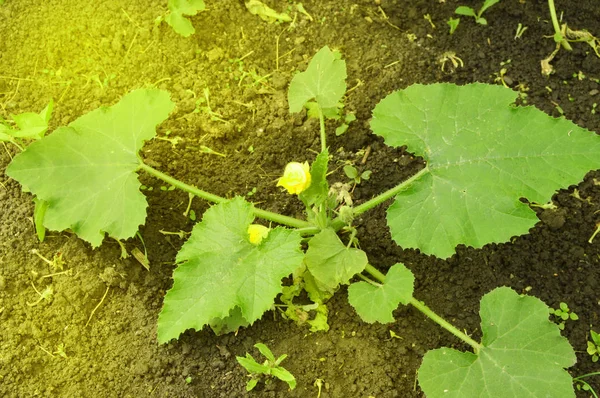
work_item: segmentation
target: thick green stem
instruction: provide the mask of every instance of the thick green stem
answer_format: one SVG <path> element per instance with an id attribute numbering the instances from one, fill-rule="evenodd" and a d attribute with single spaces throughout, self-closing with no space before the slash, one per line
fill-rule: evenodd
<path id="1" fill-rule="evenodd" d="M 435 313 L 424 304 L 420 302 L 413 297 L 411 297 L 409 303 L 443 328 L 473 347 L 475 354 L 479 352 L 481 345 L 441 317 Z M 364 270 L 383 284 L 385 280 L 385 275 L 372 266 L 368 264 Z"/>
<path id="2" fill-rule="evenodd" d="M 321 108 L 318 104 L 317 106 L 319 118 L 320 130 L 321 150 L 323 153 L 326 149 L 326 133 L 325 129 L 324 116 Z"/>
<path id="3" fill-rule="evenodd" d="M 426 167 L 413 176 L 387 191 L 367 201 L 360 205 L 353 208 L 353 213 L 355 216 L 365 212 L 378 205 L 393 197 L 413 182 L 429 172 L 429 169 Z"/>
<path id="4" fill-rule="evenodd" d="M 184 183 L 147 165 L 140 161 L 140 168 L 149 174 L 177 188 L 211 202 L 218 203 L 226 201 L 227 199 L 199 189 L 195 187 Z M 254 215 L 257 217 L 284 225 L 296 228 L 311 229 L 309 232 L 313 230 L 318 231 L 309 222 L 286 216 L 276 213 L 254 208 Z M 305 229 L 303 232 L 307 232 Z"/>
<path id="5" fill-rule="evenodd" d="M 382 273 L 370 264 L 367 264 L 367 265 L 364 270 L 380 282 L 384 284 L 385 278 L 385 274 Z"/>
<path id="6" fill-rule="evenodd" d="M 468 344 L 474 349 L 474 353 L 477 355 L 482 346 L 477 342 L 448 322 L 440 316 L 435 313 L 429 308 L 424 304 L 412 297 L 409 303 L 419 310 L 429 318 L 448 331 L 458 338 L 462 340 Z"/>
<path id="7" fill-rule="evenodd" d="M 565 37 L 562 36 L 560 25 L 558 21 L 555 9 L 554 0 L 548 0 L 548 5 L 550 12 L 551 18 L 556 35 L 561 35 L 562 39 L 560 43 L 563 47 L 564 48 L 569 51 L 572 51 L 572 48 L 568 42 Z"/>

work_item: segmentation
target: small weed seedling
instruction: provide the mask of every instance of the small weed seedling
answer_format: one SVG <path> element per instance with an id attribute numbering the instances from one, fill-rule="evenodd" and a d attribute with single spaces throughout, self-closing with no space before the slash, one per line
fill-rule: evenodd
<path id="1" fill-rule="evenodd" d="M 598 361 L 600 357 L 600 334 L 599 334 L 592 330 L 590 330 L 591 340 L 591 341 L 587 340 L 587 352 L 592 358 L 592 362 L 598 362 Z"/>
<path id="2" fill-rule="evenodd" d="M 449 61 L 452 65 L 452 68 L 448 68 L 450 72 L 454 72 L 459 66 L 464 68 L 464 64 L 461 58 L 458 57 L 455 52 L 451 51 L 445 51 L 441 56 L 438 61 L 441 65 L 442 72 L 444 72 L 447 64 Z"/>
<path id="3" fill-rule="evenodd" d="M 593 396 L 595 398 L 599 398 L 598 394 L 590 384 L 586 381 L 584 379 L 594 376 L 600 376 L 600 372 L 592 372 L 594 373 L 590 373 L 575 377 L 573 379 L 574 382 L 578 391 L 583 391 L 590 392 Z"/>
<path id="4" fill-rule="evenodd" d="M 37 140 L 43 138 L 48 128 L 48 123 L 51 117 L 54 103 L 52 99 L 47 106 L 39 113 L 27 112 L 16 115 L 11 115 L 12 122 L 7 121 L 0 117 L 0 142 L 9 142 L 18 147 L 22 151 L 26 145 L 26 141 Z"/>
<path id="5" fill-rule="evenodd" d="M 460 21 L 460 18 L 454 18 L 450 17 L 446 22 L 449 27 L 449 33 L 452 35 L 456 30 L 459 25 Z"/>
<path id="6" fill-rule="evenodd" d="M 155 24 L 157 25 L 164 21 L 171 26 L 176 33 L 184 37 L 188 37 L 196 32 L 190 20 L 185 17 L 188 16 L 193 16 L 205 9 L 205 5 L 204 0 L 168 0 L 168 12 L 164 15 L 162 15 L 155 19 Z"/>
<path id="7" fill-rule="evenodd" d="M 454 12 L 459 15 L 470 16 L 474 17 L 476 22 L 483 25 L 487 25 L 487 20 L 481 16 L 487 9 L 500 1 L 501 0 L 485 0 L 484 3 L 477 13 L 473 8 L 466 6 L 459 6 Z"/>
<path id="8" fill-rule="evenodd" d="M 53 285 L 49 285 L 41 292 L 37 289 L 33 283 L 34 282 L 31 282 L 32 286 L 35 291 L 39 296 L 39 299 L 33 302 L 27 302 L 26 304 L 31 307 L 35 306 L 41 302 L 43 300 L 49 301 L 51 299 L 54 292 L 52 286 Z"/>
<path id="9" fill-rule="evenodd" d="M 520 23 L 518 23 L 518 24 L 514 38 L 516 41 L 516 39 L 520 39 L 525 31 L 529 28 L 525 26 L 524 26 Z"/>
<path id="10" fill-rule="evenodd" d="M 360 184 L 362 180 L 369 180 L 370 177 L 372 173 L 369 169 L 359 174 L 357 168 L 351 165 L 346 165 L 342 168 L 346 176 L 352 180 L 354 184 L 354 186 Z"/>
<path id="11" fill-rule="evenodd" d="M 262 376 L 275 377 L 289 385 L 290 389 L 294 389 L 296 386 L 296 381 L 294 376 L 288 371 L 280 365 L 283 360 L 287 358 L 287 354 L 283 354 L 276 359 L 270 349 L 264 344 L 258 343 L 254 345 L 266 359 L 263 364 L 258 363 L 248 352 L 245 357 L 236 356 L 238 363 L 244 367 L 250 374 L 250 379 L 247 383 L 246 387 L 246 391 L 251 391 L 257 384 Z M 265 382 L 269 383 L 269 378 Z"/>
<path id="12" fill-rule="evenodd" d="M 288 90 L 289 111 L 296 114 L 305 108 L 319 120 L 320 151 L 315 158 L 289 162 L 276 184 L 304 203 L 305 217 L 297 218 L 263 210 L 240 195 L 227 199 L 182 182 L 146 164 L 138 154 L 145 142 L 156 136 L 156 127 L 175 109 L 168 92 L 156 89 L 139 89 L 128 94 L 112 107 L 95 110 L 33 143 L 11 161 L 5 173 L 48 204 L 40 223 L 48 229 L 60 231 L 68 229 L 97 248 L 107 236 L 119 240 L 132 238 L 146 219 L 147 202 L 136 174 L 142 171 L 168 185 L 214 203 L 202 216 L 177 255 L 173 286 L 165 295 L 157 329 L 158 341 L 165 344 L 190 329 L 212 328 L 215 333 L 229 333 L 256 322 L 280 300 L 286 316 L 315 330 L 327 330 L 327 300 L 346 284 L 349 301 L 364 322 L 394 323 L 393 311 L 401 304 L 412 306 L 468 346 L 467 352 L 445 347 L 426 352 L 417 379 L 427 398 L 484 396 L 508 398 L 535 397 L 575 398 L 574 380 L 565 369 L 575 364 L 575 352 L 556 324 L 549 322 L 549 307 L 536 297 L 521 295 L 508 287 L 499 287 L 481 297 L 480 305 L 482 341 L 477 341 L 432 311 L 427 305 L 414 296 L 414 274 L 401 263 L 393 264 L 384 275 L 360 248 L 354 223 L 370 210 L 391 201 L 386 213 L 390 236 L 399 246 L 444 259 L 454 255 L 458 244 L 479 248 L 491 242 L 509 242 L 512 237 L 525 234 L 539 221 L 535 212 L 518 198 L 527 198 L 529 203 L 548 203 L 557 189 L 578 183 L 589 170 L 600 169 L 600 137 L 563 118 L 553 118 L 531 106 L 514 106 L 518 93 L 499 85 L 416 84 L 389 94 L 374 108 L 370 127 L 389 147 L 403 148 L 423 158 L 426 166 L 407 179 L 357 205 L 348 200 L 348 190 L 328 181 L 330 159 L 324 119 L 339 114 L 340 104 L 346 92 L 346 65 L 340 54 L 324 46 L 313 58 L 305 71 L 294 75 Z M 261 366 L 248 355 L 241 360 L 253 374 L 270 374 L 294 385 L 295 381 L 280 365 L 285 356 L 276 359 L 264 345 L 256 345 L 268 360 Z M 562 322 L 574 316 L 562 302 L 559 311 L 551 310 Z M 87 322 L 108 294 L 109 287 Z"/>
<path id="13" fill-rule="evenodd" d="M 563 302 L 561 302 L 558 309 L 554 309 L 550 308 L 549 310 L 551 315 L 554 315 L 556 321 L 560 330 L 564 330 L 566 321 L 569 320 L 575 321 L 579 319 L 578 315 L 570 310 L 567 304 Z"/>

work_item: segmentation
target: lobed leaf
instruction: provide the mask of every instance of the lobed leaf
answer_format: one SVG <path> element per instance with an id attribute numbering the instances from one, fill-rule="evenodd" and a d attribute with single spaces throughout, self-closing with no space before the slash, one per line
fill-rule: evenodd
<path id="1" fill-rule="evenodd" d="M 481 248 L 486 243 L 507 241 L 513 236 L 526 233 L 537 221 L 536 213 L 518 199 L 522 197 L 537 203 L 547 203 L 557 189 L 578 183 L 589 170 L 600 168 L 600 137 L 564 119 L 555 119 L 532 107 L 513 107 L 518 93 L 501 86 L 478 84 L 459 86 L 448 84 L 427 85 L 415 85 L 389 95 L 374 108 L 371 126 L 374 133 L 383 137 L 388 145 L 397 147 L 406 145 L 408 150 L 424 158 L 427 163 L 426 170 L 400 192 L 388 210 L 387 218 L 393 239 L 401 246 L 419 248 L 422 252 L 444 258 L 454 253 L 454 249 L 459 243 Z"/>
<path id="2" fill-rule="evenodd" d="M 173 286 L 166 294 L 162 310 L 158 319 L 158 341 L 163 343 L 177 337 L 187 329 L 201 330 L 203 326 L 217 318 L 225 319 L 238 307 L 242 316 L 250 325 L 273 305 L 276 295 L 282 291 L 281 280 L 301 265 L 303 256 L 300 250 L 301 236 L 294 230 L 278 227 L 271 230 L 268 236 L 256 246 L 249 241 L 248 227 L 254 220 L 253 205 L 238 197 L 229 201 L 213 206 L 204 213 L 203 220 L 195 226 L 189 239 L 183 246 L 177 256 L 178 266 L 173 275 L 174 281 Z"/>
<path id="3" fill-rule="evenodd" d="M 363 271 L 368 263 L 368 260 L 365 252 L 361 250 L 353 248 L 347 248 L 341 241 L 333 229 L 328 228 L 323 230 L 309 240 L 305 258 L 305 262 L 308 269 L 318 284 L 322 285 L 325 289 L 330 291 L 335 289 L 341 284 L 348 284 L 350 279 L 356 274 Z"/>
<path id="4" fill-rule="evenodd" d="M 305 104 L 310 100 L 315 99 L 322 110 L 329 108 L 336 108 L 339 102 L 342 98 L 346 90 L 346 65 L 344 60 L 340 59 L 340 54 L 337 52 L 332 52 L 326 45 L 312 58 L 305 72 L 297 73 L 292 80 L 288 92 L 288 101 L 291 114 L 292 113 L 300 112 Z"/>
<path id="5" fill-rule="evenodd" d="M 126 239 L 133 236 L 145 219 L 147 203 L 145 198 L 139 190 L 140 185 L 136 172 L 140 164 L 138 153 L 145 141 L 154 137 L 156 125 L 166 119 L 174 106 L 167 92 L 155 89 L 140 89 L 127 94 L 116 105 L 97 109 L 77 119 L 67 127 L 60 127 L 50 135 L 29 145 L 26 150 L 15 157 L 6 170 L 6 174 L 20 183 L 24 189 L 30 191 L 48 205 L 42 224 L 48 229 L 60 231 L 70 229 L 80 237 L 96 247 L 102 243 L 105 233 L 116 239 Z"/>
<path id="6" fill-rule="evenodd" d="M 378 322 L 383 323 L 390 323 L 395 321 L 392 313 L 397 308 L 400 303 L 407 305 L 412 298 L 414 283 L 414 275 L 403 264 L 397 263 L 388 270 L 383 284 L 378 286 L 362 281 L 350 285 L 348 289 L 348 299 L 350 303 L 355 309 L 363 321 L 370 323 Z"/>
<path id="7" fill-rule="evenodd" d="M 483 337 L 482 347 L 477 354 L 446 348 L 429 351 L 425 356 L 418 373 L 419 384 L 429 398 L 475 397 L 488 398 L 504 397 L 509 398 L 564 398 L 575 397 L 571 376 L 563 368 L 572 366 L 576 361 L 575 354 L 567 339 L 561 336 L 557 325 L 548 320 L 548 307 L 539 299 L 529 296 L 520 296 L 509 287 L 498 288 L 484 296 L 481 301 L 480 313 Z"/>
<path id="8" fill-rule="evenodd" d="M 182 36 L 187 37 L 196 32 L 190 20 L 184 17 L 187 16 L 195 16 L 199 11 L 203 11 L 205 8 L 205 4 L 203 0 L 168 0 L 168 7 L 170 12 L 166 15 L 165 20 L 173 29 L 177 33 Z"/>

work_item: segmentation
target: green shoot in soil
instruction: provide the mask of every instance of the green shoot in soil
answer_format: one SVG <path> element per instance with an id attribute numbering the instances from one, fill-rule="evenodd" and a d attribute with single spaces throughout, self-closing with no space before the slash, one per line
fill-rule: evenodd
<path id="1" fill-rule="evenodd" d="M 594 373 L 590 373 L 579 376 L 573 378 L 573 382 L 574 382 L 576 386 L 578 391 L 582 391 L 581 390 L 590 392 L 593 396 L 594 398 L 598 398 L 598 394 L 597 393 L 590 384 L 585 381 L 584 379 L 594 376 L 600 376 L 600 372 L 592 372 Z"/>
<path id="2" fill-rule="evenodd" d="M 39 113 L 27 112 L 17 115 L 11 115 L 12 124 L 0 117 L 0 142 L 9 142 L 16 146 L 22 151 L 26 144 L 26 140 L 39 140 L 44 136 L 48 128 L 48 123 L 51 117 L 54 103 L 52 99 L 47 106 Z"/>
<path id="3" fill-rule="evenodd" d="M 263 364 L 258 363 L 248 352 L 245 357 L 236 356 L 236 360 L 249 372 L 251 377 L 246 386 L 246 391 L 251 391 L 255 387 L 262 376 L 275 377 L 287 383 L 292 391 L 296 386 L 296 380 L 294 376 L 282 366 L 280 365 L 283 360 L 288 357 L 286 353 L 276 358 L 268 347 L 262 343 L 258 343 L 254 345 L 266 359 Z"/>
<path id="4" fill-rule="evenodd" d="M 485 0 L 484 3 L 477 13 L 473 8 L 466 6 L 459 6 L 454 12 L 459 15 L 470 16 L 474 17 L 476 22 L 483 25 L 487 25 L 487 20 L 481 16 L 487 9 L 500 1 L 501 0 Z"/>
<path id="5" fill-rule="evenodd" d="M 168 7 L 169 11 L 163 19 L 172 27 L 175 32 L 184 37 L 188 37 L 196 32 L 190 20 L 185 17 L 188 16 L 193 16 L 205 9 L 205 5 L 204 0 L 168 0 Z"/>
<path id="6" fill-rule="evenodd" d="M 448 24 L 449 28 L 449 33 L 452 35 L 456 30 L 459 25 L 460 21 L 460 18 L 454 18 L 450 17 L 447 21 L 446 23 Z"/>
<path id="7" fill-rule="evenodd" d="M 327 300 L 343 285 L 348 285 L 348 299 L 365 322 L 393 322 L 393 312 L 400 304 L 411 305 L 472 349 L 470 353 L 444 348 L 428 352 L 419 371 L 419 383 L 428 397 L 498 396 L 513 390 L 513 397 L 532 396 L 574 397 L 573 380 L 565 370 L 576 361 L 573 349 L 550 320 L 548 307 L 537 298 L 519 295 L 507 287 L 499 287 L 481 299 L 481 342 L 475 341 L 413 297 L 413 274 L 402 264 L 393 265 L 385 275 L 376 269 L 360 248 L 353 219 L 388 200 L 394 199 L 386 214 L 392 238 L 402 247 L 419 249 L 422 253 L 444 258 L 454 255 L 456 246 L 462 244 L 478 248 L 492 242 L 506 242 L 532 228 L 538 220 L 534 211 L 519 198 L 527 198 L 530 203 L 547 203 L 557 189 L 579 182 L 589 170 L 600 168 L 600 137 L 564 119 L 555 119 L 532 107 L 514 107 L 518 93 L 499 85 L 473 84 L 460 87 L 450 84 L 416 85 L 391 93 L 374 108 L 371 129 L 391 147 L 406 146 L 407 150 L 423 158 L 427 165 L 411 177 L 355 207 L 327 183 L 329 157 L 324 119 L 338 110 L 346 88 L 346 68 L 340 54 L 323 47 L 310 62 L 306 71 L 294 76 L 288 92 L 290 112 L 316 111 L 320 122 L 321 151 L 310 165 L 303 158 L 289 164 L 278 183 L 305 204 L 306 220 L 258 209 L 240 195 L 228 200 L 185 183 L 145 164 L 138 154 L 144 142 L 155 137 L 155 127 L 168 117 L 174 106 L 167 93 L 157 89 L 140 89 L 127 94 L 114 106 L 93 111 L 30 145 L 13 159 L 5 173 L 49 205 L 43 218 L 43 226 L 58 231 L 69 229 L 95 247 L 101 244 L 106 234 L 115 239 L 131 238 L 145 219 L 147 202 L 140 189 L 137 172 L 145 172 L 171 186 L 214 203 L 204 214 L 177 255 L 173 288 L 167 292 L 158 322 L 158 341 L 164 344 L 189 329 L 199 330 L 208 325 L 217 333 L 227 333 L 252 324 L 273 307 L 279 294 L 287 316 L 316 330 L 327 330 Z M 294 302 L 304 290 L 312 304 Z M 278 227 L 255 223 L 255 217 L 274 222 Z M 292 285 L 282 287 L 282 279 L 293 275 Z"/>
<path id="8" fill-rule="evenodd" d="M 560 330 L 564 330 L 566 320 L 570 320 L 575 321 L 579 319 L 578 315 L 570 310 L 567 304 L 563 302 L 561 302 L 558 309 L 554 309 L 550 308 L 550 314 L 554 316 Z"/>
<path id="9" fill-rule="evenodd" d="M 591 341 L 587 340 L 587 352 L 592 358 L 592 362 L 598 362 L 598 361 L 600 357 L 600 334 L 599 334 L 592 330 L 590 330 Z"/>
<path id="10" fill-rule="evenodd" d="M 347 165 L 343 167 L 343 170 L 346 176 L 351 179 L 355 186 L 361 183 L 361 181 L 365 180 L 369 180 L 372 173 L 370 170 L 365 170 L 364 172 L 360 173 L 358 172 L 357 168 L 351 165 Z"/>

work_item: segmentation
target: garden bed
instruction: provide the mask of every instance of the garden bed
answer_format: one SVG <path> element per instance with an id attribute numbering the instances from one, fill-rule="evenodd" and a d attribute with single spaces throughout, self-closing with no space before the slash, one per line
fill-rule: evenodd
<path id="1" fill-rule="evenodd" d="M 465 16 L 452 36 L 446 24 L 461 1 L 306 1 L 303 6 L 313 19 L 296 11 L 294 24 L 270 24 L 247 12 L 242 1 L 207 1 L 207 10 L 190 18 L 197 32 L 186 39 L 178 35 L 165 23 L 155 25 L 155 19 L 167 11 L 165 1 L 34 1 L 7 0 L 0 9 L 0 116 L 41 110 L 53 97 L 55 104 L 50 130 L 67 124 L 102 105 L 112 105 L 133 89 L 153 85 L 169 92 L 177 107 L 158 129 L 158 136 L 141 149 L 145 163 L 178 179 L 224 197 L 243 195 L 262 209 L 302 218 L 303 203 L 275 186 L 287 162 L 313 160 L 320 149 L 318 120 L 288 112 L 287 91 L 291 79 L 325 44 L 340 51 L 348 66 L 346 108 L 357 115 L 344 135 L 334 135 L 335 123 L 327 123 L 332 170 L 329 181 L 348 181 L 341 167 L 351 161 L 360 172 L 371 170 L 371 178 L 355 186 L 352 197 L 357 205 L 416 173 L 424 162 L 403 149 L 389 148 L 368 128 L 374 106 L 390 92 L 418 83 L 452 82 L 505 84 L 526 94 L 525 101 L 552 116 L 562 116 L 591 131 L 600 132 L 600 118 L 594 108 L 600 100 L 600 60 L 586 43 L 573 43 L 573 51 L 560 50 L 552 64 L 556 73 L 542 76 L 540 62 L 556 48 L 546 3 L 503 1 L 486 11 L 487 27 Z M 250 327 L 219 337 L 209 330 L 189 331 L 167 344 L 158 345 L 156 321 L 166 292 L 171 286 L 176 254 L 195 223 L 187 214 L 188 196 L 143 173 L 141 179 L 149 205 L 146 223 L 140 229 L 150 264 L 148 271 L 133 257 L 122 259 L 120 244 L 109 238 L 97 250 L 70 233 L 49 231 L 43 243 L 38 242 L 32 220 L 33 202 L 17 182 L 2 174 L 0 180 L 0 392 L 2 396 L 126 397 L 131 396 L 220 397 L 246 396 L 335 397 L 421 397 L 415 374 L 426 351 L 445 346 L 467 351 L 469 347 L 410 307 L 398 307 L 394 324 L 366 324 L 348 303 L 344 287 L 329 301 L 329 332 L 313 333 L 282 318 L 278 310 L 270 311 Z M 480 340 L 479 300 L 498 285 L 536 296 L 555 309 L 564 301 L 580 319 L 566 322 L 563 334 L 577 351 L 577 364 L 568 370 L 574 377 L 600 370 L 586 352 L 590 326 L 599 331 L 600 240 L 588 241 L 596 228 L 600 206 L 600 175 L 591 171 L 579 185 L 565 188 L 552 197 L 557 209 L 537 210 L 540 221 L 528 234 L 479 249 L 461 246 L 447 261 L 399 247 L 390 239 L 383 206 L 373 209 L 356 220 L 360 245 L 371 263 L 382 271 L 401 261 L 416 275 L 414 295 L 476 340 Z M 256 342 L 266 343 L 276 355 L 289 354 L 283 365 L 297 378 L 297 389 L 290 391 L 284 382 L 260 383 L 252 393 L 245 392 L 246 372 L 234 358 L 249 352 L 257 357 Z M 556 4 L 571 27 L 600 34 L 600 8 L 594 0 Z M 52 269 L 33 250 L 50 259 L 59 252 L 66 263 L 62 272 Z M 0 151 L 0 168 L 4 170 L 18 150 L 11 145 Z M 199 219 L 210 204 L 196 197 L 190 207 Z M 34 291 L 53 286 L 53 299 L 32 305 L 39 297 Z M 145 251 L 141 239 L 126 240 L 125 249 Z M 281 12 L 288 2 L 265 2 Z M 514 38 L 518 23 L 528 28 L 520 38 Z M 213 115 L 202 109 L 207 92 Z M 456 66 L 448 59 L 450 51 L 462 60 Z M 586 380 L 600 390 L 600 377 Z M 204 146 L 224 155 L 205 153 Z"/>

